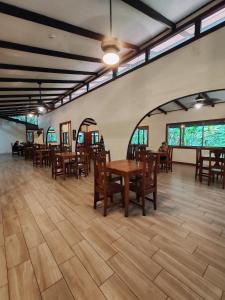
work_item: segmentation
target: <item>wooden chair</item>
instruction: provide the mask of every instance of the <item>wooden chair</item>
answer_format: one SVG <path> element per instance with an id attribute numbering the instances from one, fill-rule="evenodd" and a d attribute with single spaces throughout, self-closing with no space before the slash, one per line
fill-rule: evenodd
<path id="1" fill-rule="evenodd" d="M 33 166 L 37 167 L 41 167 L 43 164 L 43 160 L 42 153 L 39 151 L 37 150 L 39 149 L 35 149 L 33 153 Z"/>
<path id="2" fill-rule="evenodd" d="M 11 143 L 12 152 L 12 156 L 15 155 L 19 155 L 19 149 L 15 149 L 14 146 L 14 145 L 15 144 Z"/>
<path id="3" fill-rule="evenodd" d="M 220 152 L 219 156 L 215 157 L 215 151 L 213 150 L 210 151 L 209 162 L 209 168 L 208 185 L 210 185 L 212 181 L 213 183 L 215 180 L 215 176 L 217 179 L 218 180 L 220 178 L 222 182 L 222 187 L 224 190 L 225 184 L 225 152 Z"/>
<path id="4" fill-rule="evenodd" d="M 59 176 L 63 175 L 63 167 L 61 158 L 54 155 L 53 154 L 52 165 L 52 178 L 56 179 L 58 175 Z"/>
<path id="5" fill-rule="evenodd" d="M 113 182 L 117 182 L 119 181 L 122 186 L 123 182 L 122 176 L 121 176 L 114 174 L 110 173 L 109 176 L 109 181 Z M 111 157 L 110 150 L 103 150 L 101 151 L 102 155 L 104 155 L 106 159 L 106 163 L 109 162 L 111 162 Z"/>
<path id="6" fill-rule="evenodd" d="M 168 147 L 167 155 L 166 164 L 166 169 L 168 173 L 168 171 L 169 169 L 172 173 L 173 167 L 173 149 L 172 147 Z"/>
<path id="7" fill-rule="evenodd" d="M 112 202 L 113 198 L 113 195 L 120 192 L 123 200 L 123 187 L 120 183 L 110 181 L 108 172 L 106 170 L 106 157 L 104 153 L 101 152 L 96 155 L 94 162 L 94 209 L 98 208 L 97 207 L 97 202 L 99 201 L 103 201 L 103 215 L 106 216 L 107 214 L 108 202 L 108 198 L 110 198 Z"/>
<path id="8" fill-rule="evenodd" d="M 82 151 L 81 153 L 80 151 L 78 155 L 77 153 L 77 158 L 76 162 L 77 164 L 78 176 L 80 176 L 84 175 L 85 177 L 88 176 L 89 172 L 89 162 L 88 153 L 86 151 Z"/>
<path id="9" fill-rule="evenodd" d="M 199 158 L 198 156 L 199 162 L 198 172 L 199 180 L 202 184 L 202 179 L 205 178 L 207 178 L 208 179 L 208 183 L 209 183 L 209 157 L 208 157 L 204 155 L 203 156 L 203 152 L 201 148 L 199 152 Z M 203 158 L 206 157 L 206 159 Z"/>
<path id="10" fill-rule="evenodd" d="M 139 180 L 137 184 L 133 183 L 130 183 L 130 190 L 136 193 L 136 199 L 138 200 L 141 198 L 142 211 L 144 217 L 146 213 L 146 211 L 145 206 L 146 208 L 145 200 L 147 199 L 153 201 L 154 208 L 156 211 L 157 207 L 157 155 L 152 154 L 149 152 L 147 152 L 143 161 L 144 166 L 142 176 L 140 180 Z M 153 195 L 153 200 L 148 197 L 147 197 L 151 192 Z"/>

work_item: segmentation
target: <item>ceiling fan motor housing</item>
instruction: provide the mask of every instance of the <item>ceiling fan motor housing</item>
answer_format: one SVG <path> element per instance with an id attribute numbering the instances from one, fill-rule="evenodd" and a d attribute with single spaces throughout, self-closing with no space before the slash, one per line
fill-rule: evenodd
<path id="1" fill-rule="evenodd" d="M 114 38 L 107 38 L 102 41 L 101 47 L 103 51 L 104 52 L 108 52 L 112 51 L 117 53 L 120 50 L 119 43 L 118 39 Z"/>

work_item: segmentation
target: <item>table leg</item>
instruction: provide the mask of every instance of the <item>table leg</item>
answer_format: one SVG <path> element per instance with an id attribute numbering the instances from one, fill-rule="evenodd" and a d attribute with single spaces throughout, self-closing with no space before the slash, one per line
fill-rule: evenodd
<path id="1" fill-rule="evenodd" d="M 128 213 L 129 197 L 129 176 L 127 173 L 124 177 L 124 196 L 125 212 L 125 217 L 128 217 Z"/>
<path id="2" fill-rule="evenodd" d="M 66 179 L 65 168 L 65 163 L 64 159 L 62 159 L 63 171 L 63 179 L 65 180 Z"/>

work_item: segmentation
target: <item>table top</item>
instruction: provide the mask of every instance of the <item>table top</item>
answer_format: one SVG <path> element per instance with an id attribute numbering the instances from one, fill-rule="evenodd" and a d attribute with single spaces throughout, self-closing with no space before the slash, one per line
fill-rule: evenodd
<path id="1" fill-rule="evenodd" d="M 112 161 L 106 164 L 107 171 L 108 170 L 109 170 L 113 172 L 124 173 L 128 174 L 132 173 L 141 172 L 143 169 L 143 163 L 141 162 L 137 162 L 133 160 L 119 160 L 115 161 Z"/>

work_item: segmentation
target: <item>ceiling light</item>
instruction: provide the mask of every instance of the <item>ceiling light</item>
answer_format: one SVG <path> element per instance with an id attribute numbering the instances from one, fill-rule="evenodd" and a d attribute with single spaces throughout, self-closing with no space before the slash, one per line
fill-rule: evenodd
<path id="1" fill-rule="evenodd" d="M 54 34 L 49 34 L 48 37 L 50 39 L 55 39 L 56 37 L 56 35 Z"/>
<path id="2" fill-rule="evenodd" d="M 29 117 L 33 117 L 33 113 L 32 112 L 28 113 L 27 117 L 28 116 Z"/>
<path id="3" fill-rule="evenodd" d="M 105 64 L 110 65 L 114 65 L 119 63 L 119 58 L 120 60 L 118 53 L 119 51 L 118 40 L 114 38 L 110 38 L 103 40 L 102 45 L 101 44 L 102 49 L 105 53 L 103 56 L 103 60 Z"/>
<path id="4" fill-rule="evenodd" d="M 204 104 L 200 102 L 197 102 L 197 104 L 196 102 L 194 106 L 196 109 L 200 109 L 203 105 Z"/>
<path id="5" fill-rule="evenodd" d="M 113 38 L 112 37 L 112 4 L 111 0 L 110 1 L 110 37 L 103 40 L 101 46 L 101 47 L 104 53 L 103 58 L 103 62 L 108 65 L 111 66 L 118 64 L 120 59 L 118 53 L 120 49 L 119 44 L 117 39 Z"/>
<path id="6" fill-rule="evenodd" d="M 45 108 L 41 106 L 39 107 L 38 108 L 39 112 L 44 112 L 45 110 Z"/>

